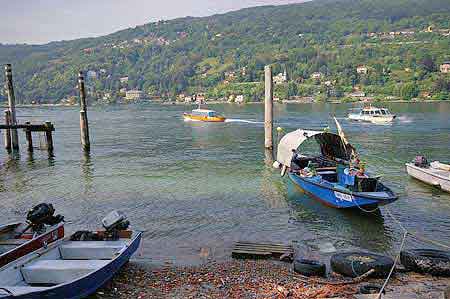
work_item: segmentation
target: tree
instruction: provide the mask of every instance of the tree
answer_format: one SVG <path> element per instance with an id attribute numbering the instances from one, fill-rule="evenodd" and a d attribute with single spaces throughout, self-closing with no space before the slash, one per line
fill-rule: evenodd
<path id="1" fill-rule="evenodd" d="M 294 82 L 289 82 L 288 87 L 288 97 L 297 96 L 298 94 L 298 88 L 296 83 Z"/>
<path id="2" fill-rule="evenodd" d="M 404 83 L 400 88 L 400 95 L 403 99 L 407 100 L 411 100 L 413 98 L 417 97 L 419 94 L 419 89 L 416 83 L 414 82 L 407 82 L 409 83 Z"/>

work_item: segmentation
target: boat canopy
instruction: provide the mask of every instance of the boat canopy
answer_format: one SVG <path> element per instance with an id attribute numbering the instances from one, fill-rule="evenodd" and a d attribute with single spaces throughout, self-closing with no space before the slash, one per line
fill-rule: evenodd
<path id="1" fill-rule="evenodd" d="M 293 151 L 298 149 L 303 142 L 313 137 L 320 146 L 322 155 L 327 157 L 336 158 L 348 161 L 351 159 L 351 153 L 354 152 L 354 148 L 350 144 L 344 145 L 340 136 L 336 134 L 322 131 L 314 131 L 299 129 L 287 134 L 280 140 L 277 152 L 277 161 L 283 165 L 290 167 L 293 156 Z"/>

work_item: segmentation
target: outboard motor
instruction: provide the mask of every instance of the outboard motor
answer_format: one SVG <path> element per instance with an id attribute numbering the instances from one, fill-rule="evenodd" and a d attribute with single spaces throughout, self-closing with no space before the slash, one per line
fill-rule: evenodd
<path id="1" fill-rule="evenodd" d="M 45 232 L 45 226 L 47 225 L 52 226 L 64 221 L 64 217 L 60 215 L 54 216 L 55 210 L 52 204 L 42 203 L 35 206 L 29 210 L 26 217 L 28 225 L 26 229 L 16 237 L 19 237 L 31 228 L 34 233 L 41 233 Z"/>
<path id="2" fill-rule="evenodd" d="M 418 167 L 425 168 L 429 166 L 430 165 L 427 160 L 425 156 L 416 156 L 413 162 L 414 162 L 414 165 Z"/>
<path id="3" fill-rule="evenodd" d="M 112 212 L 108 214 L 105 218 L 102 219 L 102 224 L 106 231 L 105 234 L 105 240 L 118 240 L 120 236 L 120 231 L 125 230 L 127 230 L 130 224 L 126 217 L 122 212 L 118 211 L 112 211 Z"/>

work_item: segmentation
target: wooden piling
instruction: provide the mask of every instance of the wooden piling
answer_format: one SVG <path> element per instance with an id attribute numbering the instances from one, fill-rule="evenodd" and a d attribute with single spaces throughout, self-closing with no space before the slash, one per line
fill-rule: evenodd
<path id="1" fill-rule="evenodd" d="M 90 145 L 89 130 L 87 112 L 86 97 L 84 80 L 83 73 L 81 72 L 79 73 L 78 84 L 80 95 L 80 104 L 81 108 L 80 113 L 80 124 L 81 142 L 83 150 L 89 152 L 90 150 Z"/>
<path id="2" fill-rule="evenodd" d="M 47 121 L 45 123 L 46 130 L 45 132 L 47 145 L 47 149 L 49 153 L 52 153 L 54 149 L 53 146 L 53 139 L 52 137 L 53 125 L 51 122 Z"/>
<path id="3" fill-rule="evenodd" d="M 33 152 L 33 148 L 32 133 L 30 129 L 25 129 L 26 141 L 27 141 L 28 149 L 29 152 Z M 31 125 L 31 123 L 29 122 L 24 123 L 27 125 Z"/>
<path id="4" fill-rule="evenodd" d="M 10 129 L 6 128 L 4 131 L 4 137 L 5 149 L 9 152 L 11 152 L 11 133 Z M 7 126 L 9 126 L 11 123 L 10 111 L 9 110 L 5 110 L 4 112 L 5 124 Z"/>
<path id="5" fill-rule="evenodd" d="M 11 125 L 15 125 L 17 124 L 15 108 L 15 97 L 13 85 L 12 70 L 11 64 L 6 64 L 5 66 L 5 70 L 6 86 L 8 97 L 8 102 L 10 114 L 10 123 Z M 11 129 L 10 132 L 11 132 L 11 136 L 12 146 L 13 150 L 17 151 L 19 150 L 19 146 L 18 135 L 17 129 Z"/>
<path id="6" fill-rule="evenodd" d="M 273 148 L 273 86 L 272 67 L 269 65 L 265 67 L 265 121 L 264 125 L 265 129 L 265 148 L 272 150 Z"/>

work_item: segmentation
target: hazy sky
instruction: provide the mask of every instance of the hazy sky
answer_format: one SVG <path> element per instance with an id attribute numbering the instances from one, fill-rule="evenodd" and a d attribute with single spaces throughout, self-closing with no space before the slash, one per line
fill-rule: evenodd
<path id="1" fill-rule="evenodd" d="M 187 16 L 204 16 L 221 13 L 246 7 L 274 4 L 283 4 L 301 2 L 301 0 L 0 0 L 0 43 L 44 43 L 57 40 L 66 40 L 84 37 L 98 36 L 114 32 L 118 30 L 162 19 L 170 19 Z"/>

